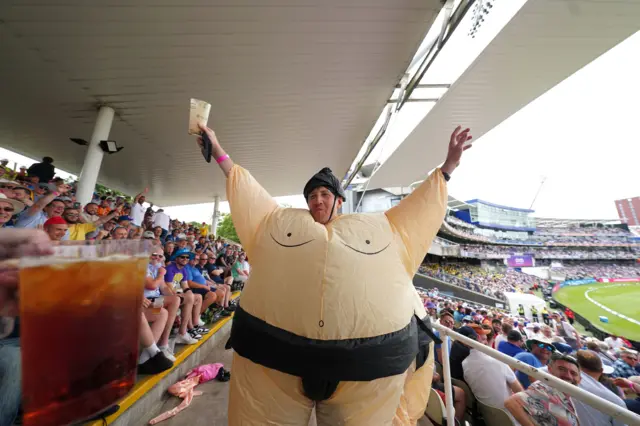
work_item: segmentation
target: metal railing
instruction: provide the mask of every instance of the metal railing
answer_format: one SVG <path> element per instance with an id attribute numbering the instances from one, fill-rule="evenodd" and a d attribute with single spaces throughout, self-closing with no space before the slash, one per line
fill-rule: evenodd
<path id="1" fill-rule="evenodd" d="M 640 416 L 628 410 L 610 402 L 540 370 L 493 349 L 487 346 L 453 331 L 439 324 L 431 324 L 439 332 L 443 341 L 442 348 L 443 374 L 445 382 L 445 401 L 447 426 L 455 426 L 455 421 L 451 378 L 449 360 L 449 341 L 451 337 L 464 344 L 506 364 L 515 369 L 544 382 L 550 386 L 559 390 L 583 402 L 621 422 L 631 425 L 640 425 Z"/>

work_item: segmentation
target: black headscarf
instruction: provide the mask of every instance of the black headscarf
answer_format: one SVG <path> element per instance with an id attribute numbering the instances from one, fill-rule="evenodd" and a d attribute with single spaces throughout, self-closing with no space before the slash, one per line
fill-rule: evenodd
<path id="1" fill-rule="evenodd" d="M 337 199 L 341 197 L 343 201 L 346 201 L 346 197 L 339 180 L 332 172 L 330 168 L 325 167 L 317 173 L 308 181 L 303 190 L 303 194 L 307 203 L 310 194 L 313 190 L 319 187 L 325 187 L 334 194 L 334 201 L 329 220 L 331 220 Z"/>

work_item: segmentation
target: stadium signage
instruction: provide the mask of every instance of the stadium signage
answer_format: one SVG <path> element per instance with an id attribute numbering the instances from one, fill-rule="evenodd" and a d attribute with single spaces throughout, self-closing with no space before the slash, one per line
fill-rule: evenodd
<path id="1" fill-rule="evenodd" d="M 598 278 L 597 281 L 600 282 L 609 282 L 613 283 L 618 282 L 640 282 L 640 278 L 635 277 L 637 278 Z"/>
<path id="2" fill-rule="evenodd" d="M 596 279 L 592 278 L 588 278 L 586 279 L 570 280 L 566 281 L 561 284 L 560 283 L 560 288 L 568 286 L 577 286 L 591 284 L 598 282 Z"/>

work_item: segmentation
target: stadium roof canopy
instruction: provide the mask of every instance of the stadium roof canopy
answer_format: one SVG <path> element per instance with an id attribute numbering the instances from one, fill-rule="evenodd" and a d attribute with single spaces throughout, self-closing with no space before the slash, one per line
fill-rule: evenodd
<path id="1" fill-rule="evenodd" d="M 458 123 L 470 127 L 476 140 L 529 103 L 637 31 L 640 20 L 640 2 L 624 0 L 597 1 L 591 0 L 576 1 L 532 0 L 525 3 L 465 72 L 451 87 L 390 157 L 373 175 L 368 188 L 399 186 L 425 178 L 428 172 L 444 161 L 451 131 Z M 514 135 L 514 155 L 521 149 L 533 149 L 518 146 L 517 135 Z"/>
<path id="2" fill-rule="evenodd" d="M 299 194 L 311 174 L 328 165 L 338 174 L 346 172 L 400 80 L 441 7 L 441 0 L 192 0 L 186 3 L 178 0 L 108 0 L 97 2 L 82 0 L 6 0 L 0 4 L 0 78 L 4 90 L 0 102 L 0 139 L 2 146 L 31 157 L 53 156 L 57 167 L 78 175 L 87 149 L 69 142 L 70 137 L 90 139 L 99 104 L 111 105 L 117 113 L 109 138 L 125 148 L 123 152 L 104 157 L 98 182 L 131 195 L 150 186 L 149 201 L 166 206 L 212 201 L 214 195 L 226 196 L 222 173 L 204 162 L 193 138 L 187 135 L 189 100 L 193 96 L 212 103 L 210 123 L 232 158 L 250 170 L 274 196 Z"/>
<path id="3" fill-rule="evenodd" d="M 448 205 L 449 209 L 454 210 L 469 209 L 471 206 L 465 202 L 457 199 L 451 196 L 448 196 Z"/>

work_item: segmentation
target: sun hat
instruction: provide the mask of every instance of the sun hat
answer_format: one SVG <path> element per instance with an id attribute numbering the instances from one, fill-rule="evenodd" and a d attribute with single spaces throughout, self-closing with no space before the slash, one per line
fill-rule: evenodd
<path id="1" fill-rule="evenodd" d="M 4 193 L 0 193 L 0 201 L 7 202 L 11 204 L 13 206 L 14 210 L 14 215 L 20 213 L 25 208 L 25 204 L 17 200 L 12 199 L 7 197 Z"/>
<path id="2" fill-rule="evenodd" d="M 172 255 L 170 260 L 172 261 L 176 259 L 178 257 L 185 255 L 189 255 L 189 260 L 191 260 L 195 258 L 195 254 L 188 249 L 186 248 L 182 248 L 184 249 L 179 249 L 175 251 Z"/>

